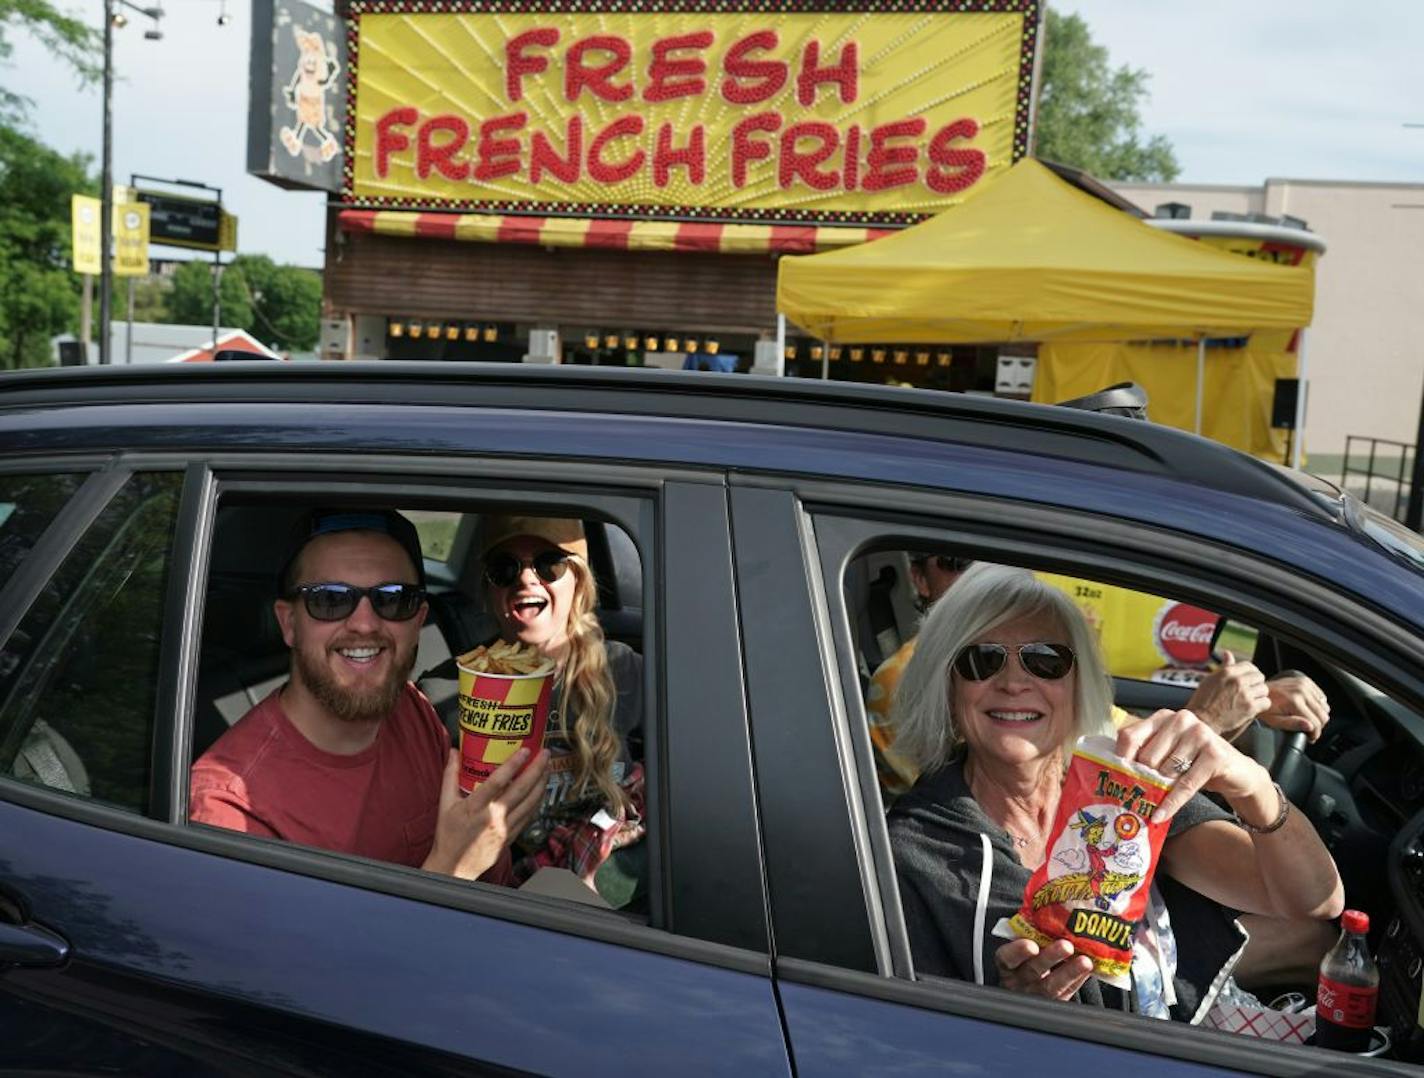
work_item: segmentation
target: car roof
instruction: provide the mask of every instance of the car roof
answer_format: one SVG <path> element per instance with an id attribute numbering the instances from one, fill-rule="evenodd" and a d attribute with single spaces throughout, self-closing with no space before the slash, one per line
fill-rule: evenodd
<path id="1" fill-rule="evenodd" d="M 85 405 L 276 404 L 308 403 L 466 406 L 699 419 L 889 435 L 1039 455 L 1183 480 L 1271 503 L 1327 521 L 1332 515 L 1298 477 L 1221 444 L 1149 422 L 1025 402 L 899 387 L 736 374 L 599 367 L 381 362 L 238 363 L 193 367 L 94 367 L 13 371 L 0 375 L 0 409 Z"/>

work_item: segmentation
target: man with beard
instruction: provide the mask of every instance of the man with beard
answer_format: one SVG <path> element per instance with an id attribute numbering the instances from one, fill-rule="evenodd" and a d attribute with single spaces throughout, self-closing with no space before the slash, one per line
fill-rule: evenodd
<path id="1" fill-rule="evenodd" d="M 543 751 L 531 763 L 522 749 L 467 797 L 458 788 L 459 757 L 426 697 L 409 680 L 426 611 L 422 557 L 415 529 L 407 519 L 392 511 L 320 510 L 305 515 L 297 524 L 289 557 L 281 570 L 275 612 L 291 656 L 289 680 L 239 720 L 194 764 L 190 779 L 190 817 L 193 821 L 466 878 L 482 876 L 501 883 L 508 866 L 506 843 L 523 830 L 539 804 L 548 759 Z"/>

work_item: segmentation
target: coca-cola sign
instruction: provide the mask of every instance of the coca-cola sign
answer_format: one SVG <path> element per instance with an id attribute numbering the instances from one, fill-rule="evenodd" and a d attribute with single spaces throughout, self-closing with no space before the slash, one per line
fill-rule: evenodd
<path id="1" fill-rule="evenodd" d="M 1210 658 L 1210 646 L 1219 618 L 1212 612 L 1184 603 L 1168 603 L 1159 612 L 1155 626 L 1155 638 L 1158 651 L 1171 663 L 1192 666 L 1204 666 Z"/>

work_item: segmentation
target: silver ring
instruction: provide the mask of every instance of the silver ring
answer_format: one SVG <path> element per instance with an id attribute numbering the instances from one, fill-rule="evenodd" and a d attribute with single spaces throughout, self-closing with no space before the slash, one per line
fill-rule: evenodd
<path id="1" fill-rule="evenodd" d="M 1178 774 L 1185 774 L 1192 766 L 1194 761 L 1174 754 L 1169 756 L 1169 760 Z"/>

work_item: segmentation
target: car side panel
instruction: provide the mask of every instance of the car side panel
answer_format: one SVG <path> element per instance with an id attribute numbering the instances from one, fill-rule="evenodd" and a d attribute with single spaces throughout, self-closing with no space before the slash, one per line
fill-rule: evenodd
<path id="1" fill-rule="evenodd" d="M 0 874 L 38 922 L 66 937 L 72 948 L 71 962 L 59 970 L 8 970 L 0 980 L 0 1004 L 14 1021 L 38 1002 L 57 1012 L 75 1007 L 90 1021 L 130 1035 L 136 1044 L 168 1043 L 195 1056 L 284 1073 L 323 1059 L 322 1072 L 362 1069 L 383 1056 L 408 1072 L 442 1072 L 459 1059 L 548 1074 L 666 1074 L 694 1057 L 707 1074 L 787 1073 L 785 1045 L 768 977 L 438 906 L 106 830 L 12 804 L 0 803 Z M 6 1039 L 0 1046 L 0 1066 L 32 1070 L 55 1065 L 52 1042 Z"/>

